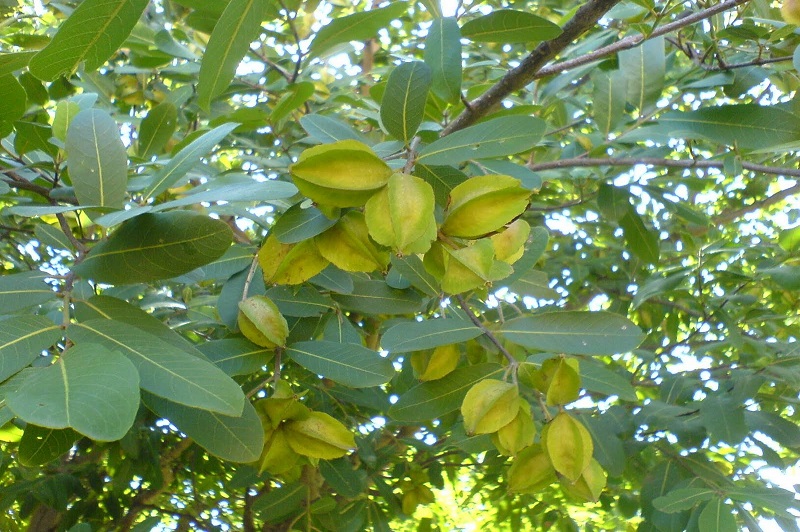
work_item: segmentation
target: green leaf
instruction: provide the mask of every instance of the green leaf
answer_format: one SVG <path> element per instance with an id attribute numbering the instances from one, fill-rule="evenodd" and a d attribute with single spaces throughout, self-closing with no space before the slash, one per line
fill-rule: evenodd
<path id="1" fill-rule="evenodd" d="M 118 230 L 91 250 L 84 261 L 74 267 L 73 271 L 80 276 L 104 283 L 121 284 L 143 282 L 174 277 L 216 260 L 230 247 L 232 236 L 231 228 L 223 222 L 197 213 L 182 211 L 175 211 L 166 213 L 144 214 L 122 224 Z"/>
<path id="2" fill-rule="evenodd" d="M 630 250 L 638 257 L 645 262 L 651 264 L 657 264 L 660 256 L 659 236 L 656 232 L 648 230 L 642 219 L 633 206 L 629 206 L 628 211 L 620 220 L 619 224 L 622 229 L 627 244 Z"/>
<path id="3" fill-rule="evenodd" d="M 44 81 L 54 81 L 60 76 L 70 74 L 76 70 L 81 62 L 85 62 L 85 70 L 92 71 L 98 69 L 112 54 L 116 52 L 131 32 L 148 3 L 148 0 L 84 0 L 72 13 L 66 21 L 62 23 L 56 34 L 47 46 L 30 59 L 29 68 L 33 75 Z"/>
<path id="4" fill-rule="evenodd" d="M 425 63 L 417 61 L 411 61 L 396 67 L 389 76 L 380 109 L 381 122 L 388 132 L 396 138 L 403 141 L 408 145 L 416 133 L 423 119 L 427 97 L 431 84 L 431 70 Z"/>
<path id="5" fill-rule="evenodd" d="M 793 492 L 777 487 L 761 487 L 751 486 L 729 488 L 727 494 L 732 500 L 749 503 L 756 507 L 763 508 L 770 510 L 777 515 L 795 521 L 796 517 L 786 510 L 791 509 L 797 509 L 797 502 Z"/>
<path id="6" fill-rule="evenodd" d="M 302 286 L 297 289 L 285 286 L 277 286 L 268 290 L 266 294 L 276 305 L 281 313 L 286 316 L 299 317 L 312 317 L 319 316 L 335 308 L 334 302 L 328 297 L 321 294 L 312 287 Z"/>
<path id="7" fill-rule="evenodd" d="M 363 41 L 375 37 L 379 30 L 387 26 L 391 21 L 400 17 L 408 11 L 408 3 L 404 1 L 393 2 L 383 8 L 373 9 L 334 19 L 318 31 L 309 48 L 308 59 L 320 56 L 336 45 L 352 41 Z"/>
<path id="8" fill-rule="evenodd" d="M 41 427 L 28 423 L 19 444 L 18 457 L 20 464 L 30 467 L 45 465 L 66 453 L 71 449 L 75 441 L 79 439 L 80 435 L 71 429 L 56 429 Z"/>
<path id="9" fill-rule="evenodd" d="M 178 122 L 178 111 L 177 106 L 170 102 L 165 101 L 153 108 L 142 121 L 139 131 L 137 147 L 137 152 L 140 157 L 146 159 L 155 154 L 161 153 L 164 147 L 170 139 L 177 128 Z"/>
<path id="10" fill-rule="evenodd" d="M 393 354 L 415 351 L 433 348 L 438 346 L 465 342 L 481 335 L 483 331 L 469 321 L 458 319 L 437 318 L 419 322 L 415 321 L 400 323 L 391 327 L 383 336 L 381 340 L 381 347 Z"/>
<path id="11" fill-rule="evenodd" d="M 18 416 L 27 422 L 43 427 L 58 429 L 70 428 L 90 438 L 100 441 L 114 441 L 122 438 L 132 425 L 139 406 L 139 379 L 134 365 L 125 357 L 102 346 L 88 344 L 80 346 L 74 346 L 64 353 L 52 366 L 27 372 L 18 387 L 6 395 L 7 406 Z"/>
<path id="12" fill-rule="evenodd" d="M 273 350 L 264 348 L 250 342 L 244 338 L 233 337 L 205 342 L 198 346 L 199 351 L 214 364 L 230 376 L 249 375 L 257 372 L 273 358 Z"/>
<path id="13" fill-rule="evenodd" d="M 42 352 L 60 340 L 63 334 L 61 328 L 45 317 L 39 316 L 16 316 L 0 321 L 0 382 L 4 381 L 24 368 L 40 356 Z"/>
<path id="14" fill-rule="evenodd" d="M 743 407 L 727 397 L 710 396 L 704 399 L 700 406 L 700 413 L 701 419 L 709 433 L 712 442 L 718 442 L 723 441 L 731 446 L 741 443 L 749 434 L 745 420 Z"/>
<path id="15" fill-rule="evenodd" d="M 459 102 L 461 97 L 462 69 L 460 30 L 457 21 L 454 17 L 434 18 L 425 40 L 424 61 L 431 69 L 433 93 L 446 102 L 451 103 Z M 436 162 L 429 161 L 429 164 L 443 164 Z"/>
<path id="16" fill-rule="evenodd" d="M 48 126 L 38 123 L 17 121 L 13 124 L 16 131 L 14 142 L 14 147 L 20 155 L 37 150 L 41 151 L 51 158 L 55 158 L 58 153 L 58 148 L 49 141 L 53 134 L 52 129 Z"/>
<path id="17" fill-rule="evenodd" d="M 78 322 L 83 322 L 96 319 L 109 319 L 127 324 L 154 336 L 171 345 L 196 357 L 203 358 L 202 353 L 189 341 L 157 318 L 138 307 L 121 299 L 104 295 L 97 295 L 85 300 L 74 300 L 75 316 Z"/>
<path id="18" fill-rule="evenodd" d="M 698 504 L 712 499 L 715 495 L 715 491 L 708 488 L 681 488 L 675 490 L 669 491 L 666 495 L 656 498 L 652 501 L 653 505 L 656 509 L 666 513 L 673 513 L 691 509 Z"/>
<path id="19" fill-rule="evenodd" d="M 394 376 L 395 371 L 391 361 L 380 356 L 377 352 L 357 344 L 343 344 L 327 341 L 312 341 L 292 344 L 286 350 L 287 354 L 296 362 L 310 371 L 344 385 L 356 388 L 376 386 L 387 382 Z"/>
<path id="20" fill-rule="evenodd" d="M 0 76 L 10 74 L 27 66 L 30 60 L 37 52 L 33 51 L 24 51 L 26 52 L 6 53 L 0 54 Z"/>
<path id="21" fill-rule="evenodd" d="M 626 100 L 627 82 L 623 71 L 615 70 L 610 72 L 599 70 L 592 74 L 593 92 L 592 100 L 594 120 L 604 138 L 608 138 L 608 136 L 624 118 Z"/>
<path id="22" fill-rule="evenodd" d="M 73 250 L 73 245 L 67 238 L 63 231 L 47 223 L 40 223 L 35 226 L 34 230 L 34 234 L 41 244 L 52 247 L 54 249 Z"/>
<path id="23" fill-rule="evenodd" d="M 782 445 L 789 448 L 800 448 L 800 428 L 797 424 L 787 420 L 773 412 L 745 410 L 744 414 L 747 425 L 751 431 L 759 431 L 765 434 Z"/>
<path id="24" fill-rule="evenodd" d="M 645 281 L 642 286 L 638 288 L 631 304 L 631 308 L 635 310 L 645 302 L 651 298 L 676 288 L 687 281 L 687 272 L 683 271 L 678 272 L 667 276 L 658 275 L 650 278 Z"/>
<path id="25" fill-rule="evenodd" d="M 127 155 L 115 121 L 108 113 L 97 109 L 88 109 L 77 114 L 70 123 L 67 133 L 65 145 L 68 159 L 71 180 L 80 205 L 121 208 L 125 200 L 127 181 Z"/>
<path id="26" fill-rule="evenodd" d="M 31 271 L 20 273 L 0 276 L 0 314 L 11 314 L 17 311 L 54 300 L 56 296 L 52 288 L 43 281 L 48 277 L 45 273 L 37 271 Z"/>
<path id="27" fill-rule="evenodd" d="M 71 123 L 75 116 L 80 113 L 81 109 L 80 105 L 73 101 L 61 100 L 57 105 L 52 127 L 53 136 L 60 141 L 65 142 L 67 138 L 67 134 Z"/>
<path id="28" fill-rule="evenodd" d="M 719 497 L 713 497 L 708 503 L 700 514 L 698 523 L 699 529 L 705 532 L 727 532 L 739 529 L 735 518 L 732 513 L 733 508 L 725 504 L 723 500 Z"/>
<path id="29" fill-rule="evenodd" d="M 664 86 L 665 72 L 665 54 L 664 49 L 665 43 L 663 37 L 656 37 L 645 41 L 635 48 L 622 51 L 618 54 L 620 70 L 627 81 L 627 99 L 629 103 L 638 109 L 641 115 L 652 108 L 660 98 Z"/>
<path id="30" fill-rule="evenodd" d="M 304 208 L 302 202 L 292 206 L 278 218 L 271 231 L 281 243 L 288 244 L 297 243 L 314 237 L 336 224 L 337 218 L 329 218 L 323 214 L 320 210 L 315 207 L 311 206 Z"/>
<path id="31" fill-rule="evenodd" d="M 322 143 L 331 143 L 343 140 L 355 140 L 366 144 L 366 139 L 359 133 L 353 130 L 348 124 L 337 119 L 322 115 L 316 114 L 302 116 L 299 121 L 304 130 L 313 138 Z"/>
<path id="32" fill-rule="evenodd" d="M 420 422 L 432 420 L 459 409 L 468 390 L 476 383 L 486 378 L 499 376 L 503 370 L 498 364 L 484 363 L 457 369 L 440 379 L 419 384 L 402 395 L 396 403 L 389 408 L 388 415 L 395 420 L 403 422 Z"/>
<path id="33" fill-rule="evenodd" d="M 579 371 L 582 387 L 589 391 L 609 395 L 618 395 L 622 400 L 629 401 L 637 401 L 638 399 L 635 388 L 630 384 L 630 379 L 626 379 L 618 373 L 611 370 L 600 364 L 590 360 L 582 360 L 579 366 Z"/>
<path id="34" fill-rule="evenodd" d="M 545 122 L 535 117 L 513 116 L 490 120 L 455 132 L 424 147 L 421 151 L 417 160 L 427 165 L 456 165 L 471 159 L 489 158 L 515 154 L 530 149 L 537 144 L 545 130 Z"/>
<path id="35" fill-rule="evenodd" d="M 610 475 L 617 477 L 623 475 L 626 464 L 626 456 L 622 440 L 607 427 L 608 426 L 599 419 L 582 415 L 581 420 L 591 435 L 593 443 L 593 456 Z M 582 367 L 585 361 L 581 361 Z"/>
<path id="36" fill-rule="evenodd" d="M 383 281 L 377 281 L 355 280 L 353 284 L 353 291 L 347 294 L 332 294 L 333 299 L 346 309 L 369 314 L 404 314 L 415 313 L 421 310 L 425 301 L 412 290 L 399 290 L 391 288 Z"/>
<path id="37" fill-rule="evenodd" d="M 17 120 L 24 115 L 27 107 L 27 94 L 22 86 L 12 74 L 0 76 L 0 122 L 12 122 Z"/>
<path id="38" fill-rule="evenodd" d="M 468 176 L 459 170 L 451 166 L 445 166 L 429 165 L 417 162 L 414 171 L 414 175 L 426 180 L 432 186 L 437 204 L 443 207 L 447 205 L 449 195 L 451 190 L 468 179 Z"/>
<path id="39" fill-rule="evenodd" d="M 188 407 L 145 392 L 142 399 L 148 408 L 161 417 L 167 419 L 185 434 L 210 453 L 224 460 L 243 463 L 256 461 L 260 455 L 264 444 L 264 433 L 260 419 L 250 401 L 245 401 L 241 415 L 233 417 L 214 412 Z"/>
<path id="40" fill-rule="evenodd" d="M 269 119 L 272 124 L 276 124 L 288 116 L 291 112 L 304 104 L 315 93 L 315 85 L 311 82 L 305 81 L 303 82 L 293 83 L 287 86 L 283 95 L 272 110 Z"/>
<path id="41" fill-rule="evenodd" d="M 257 498 L 253 505 L 253 509 L 260 514 L 266 519 L 279 519 L 288 515 L 302 508 L 308 497 L 308 487 L 302 482 L 294 482 L 296 483 L 286 484 L 279 488 L 273 489 Z"/>
<path id="42" fill-rule="evenodd" d="M 441 288 L 435 278 L 427 272 L 420 257 L 416 255 L 409 255 L 402 257 L 394 255 L 391 259 L 392 269 L 395 270 L 414 287 L 426 294 L 433 297 L 438 296 L 442 292 Z"/>
<path id="43" fill-rule="evenodd" d="M 319 463 L 320 472 L 325 480 L 335 492 L 344 497 L 352 499 L 358 497 L 367 486 L 367 475 L 365 471 L 361 469 L 354 469 L 350 460 L 346 458 L 339 459 L 330 461 L 326 460 Z"/>
<path id="44" fill-rule="evenodd" d="M 780 247 L 789 252 L 795 251 L 800 249 L 800 226 L 799 226 L 788 229 L 782 230 L 779 235 L 778 239 Z"/>
<path id="45" fill-rule="evenodd" d="M 180 150 L 161 170 L 154 175 L 151 182 L 142 194 L 145 198 L 158 195 L 172 186 L 195 166 L 202 157 L 207 156 L 210 150 L 239 125 L 235 123 L 226 123 L 205 133 Z"/>
<path id="46" fill-rule="evenodd" d="M 516 318 L 505 323 L 499 330 L 505 338 L 512 342 L 525 347 L 558 353 L 592 355 L 608 355 L 627 352 L 637 347 L 645 337 L 637 326 L 624 317 L 610 312 L 559 311 L 543 313 L 527 317 Z"/>
<path id="47" fill-rule="evenodd" d="M 527 12 L 504 9 L 471 20 L 462 26 L 461 31 L 462 36 L 476 42 L 515 43 L 537 42 L 551 39 L 560 35 L 562 31 L 559 26 L 545 19 Z"/>
<path id="48" fill-rule="evenodd" d="M 209 362 L 191 355 L 139 329 L 129 327 L 125 323 L 106 319 L 99 319 L 71 325 L 66 335 L 77 344 L 98 344 L 122 353 L 132 362 L 139 374 L 141 388 L 166 399 L 188 406 L 232 416 L 240 416 L 245 398 L 239 385 L 218 368 Z"/>
<path id="49" fill-rule="evenodd" d="M 277 9 L 272 0 L 231 0 L 215 25 L 204 54 L 200 68 L 198 86 L 198 103 L 202 109 L 208 110 L 211 100 L 223 93 L 233 80 L 237 67 L 248 51 L 251 43 L 260 35 L 262 22 L 277 15 Z"/>
<path id="50" fill-rule="evenodd" d="M 224 281 L 228 279 L 233 275 L 245 269 L 252 263 L 255 251 L 254 249 L 248 246 L 235 244 L 228 249 L 219 259 L 186 274 L 180 279 L 186 278 L 190 282 L 207 281 L 211 280 Z"/>
<path id="51" fill-rule="evenodd" d="M 188 193 L 177 199 L 157 205 L 151 212 L 168 210 L 187 205 L 194 205 L 204 202 L 269 202 L 279 199 L 288 198 L 297 194 L 297 189 L 292 183 L 274 180 L 256 181 L 249 177 L 240 180 L 236 180 L 228 184 L 212 185 L 206 190 L 193 189 Z M 106 215 L 103 219 L 108 220 L 112 215 Z M 104 225 L 112 225 L 106 221 Z M 103 223 L 98 217 L 97 222 Z"/>

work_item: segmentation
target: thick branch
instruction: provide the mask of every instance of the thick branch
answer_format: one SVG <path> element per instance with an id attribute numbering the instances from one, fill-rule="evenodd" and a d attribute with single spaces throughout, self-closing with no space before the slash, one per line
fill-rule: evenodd
<path id="1" fill-rule="evenodd" d="M 585 4 L 579 9 L 571 20 L 566 23 L 561 34 L 554 39 L 540 43 L 517 67 L 512 69 L 499 81 L 478 98 L 469 103 L 463 112 L 444 129 L 442 136 L 470 125 L 483 116 L 487 114 L 490 108 L 497 104 L 510 94 L 531 82 L 542 67 L 581 35 L 594 26 L 604 14 L 621 0 L 594 0 Z"/>

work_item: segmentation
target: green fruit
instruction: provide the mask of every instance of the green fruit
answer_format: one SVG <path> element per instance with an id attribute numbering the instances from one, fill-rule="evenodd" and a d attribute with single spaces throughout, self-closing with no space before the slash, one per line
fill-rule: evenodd
<path id="1" fill-rule="evenodd" d="M 465 430 L 469 435 L 476 434 L 486 434 L 495 432 L 512 421 L 516 417 L 519 410 L 518 389 L 515 384 L 493 379 L 485 379 L 472 386 L 464 398 L 461 408 Z"/>
<path id="2" fill-rule="evenodd" d="M 330 460 L 344 456 L 349 452 L 356 449 L 354 436 L 344 425 L 329 415 L 321 412 L 311 412 L 305 419 L 286 422 L 285 427 L 287 440 L 292 449 L 299 454 L 313 458 Z"/>
<path id="3" fill-rule="evenodd" d="M 330 262 L 320 254 L 313 240 L 307 240 L 294 244 L 284 244 L 278 241 L 274 235 L 270 235 L 264 243 L 258 253 L 258 260 L 263 272 L 266 284 L 277 284 L 292 285 L 301 284 L 321 272 Z"/>
<path id="4" fill-rule="evenodd" d="M 370 238 L 363 214 L 357 211 L 348 211 L 335 225 L 316 237 L 315 242 L 318 250 L 323 257 L 344 271 L 357 272 L 371 272 L 377 270 L 384 270 L 388 267 L 389 259 L 389 253 L 378 248 Z"/>
<path id="5" fill-rule="evenodd" d="M 441 230 L 445 235 L 463 238 L 477 238 L 497 231 L 523 213 L 528 206 L 531 191 L 522 187 L 520 180 L 504 175 L 486 175 L 472 178 L 452 189 L 448 207 Z"/>
<path id="6" fill-rule="evenodd" d="M 239 328 L 246 338 L 257 345 L 270 348 L 277 347 L 283 347 L 289 332 L 287 323 L 275 304 L 268 297 L 261 295 L 256 295 L 239 302 L 239 313 L 237 321 Z"/>

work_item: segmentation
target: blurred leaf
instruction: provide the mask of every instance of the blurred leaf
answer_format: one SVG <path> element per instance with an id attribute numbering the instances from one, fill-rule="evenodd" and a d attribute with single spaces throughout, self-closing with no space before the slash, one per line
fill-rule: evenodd
<path id="1" fill-rule="evenodd" d="M 457 21 L 454 17 L 434 18 L 425 40 L 424 61 L 430 67 L 433 93 L 446 102 L 453 104 L 460 101 L 462 80 L 461 35 Z M 443 164 L 438 162 L 429 161 L 429 164 Z"/>
<path id="2" fill-rule="evenodd" d="M 501 9 L 469 21 L 462 26 L 461 31 L 462 36 L 476 42 L 519 43 L 544 41 L 557 37 L 562 32 L 559 26 L 545 19 L 527 12 L 507 9 Z"/>
<path id="3" fill-rule="evenodd" d="M 142 121 L 139 131 L 137 150 L 139 156 L 146 159 L 152 155 L 160 153 L 171 138 L 178 126 L 178 109 L 173 103 L 165 101 L 153 108 Z"/>
<path id="4" fill-rule="evenodd" d="M 318 31 L 310 46 L 308 54 L 309 59 L 322 55 L 336 45 L 352 41 L 362 41 L 376 37 L 379 30 L 387 26 L 391 21 L 400 17 L 408 11 L 408 5 L 406 1 L 391 2 L 387 7 L 384 7 L 356 13 L 332 20 Z"/>

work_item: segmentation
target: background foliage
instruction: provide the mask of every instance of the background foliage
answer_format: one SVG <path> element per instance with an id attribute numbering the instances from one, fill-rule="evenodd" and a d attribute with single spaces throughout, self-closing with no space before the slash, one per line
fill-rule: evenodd
<path id="1" fill-rule="evenodd" d="M 783 472 L 796 466 L 798 448 L 800 237 L 798 217 L 800 118 L 796 102 L 799 33 L 769 0 L 659 1 L 648 0 L 420 2 L 257 0 L 98 0 L 39 2 L 4 0 L 0 28 L 0 426 L 0 527 L 4 530 L 149 530 L 157 526 L 206 530 L 519 529 L 758 530 L 771 520 L 784 530 L 797 530 L 795 493 Z M 388 180 L 395 171 L 419 178 Z"/>

